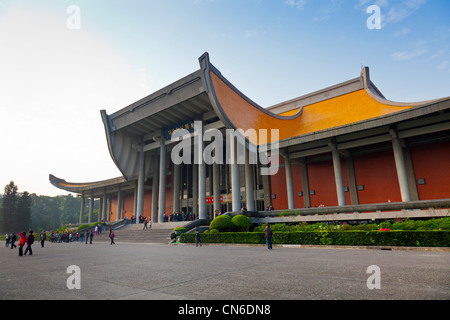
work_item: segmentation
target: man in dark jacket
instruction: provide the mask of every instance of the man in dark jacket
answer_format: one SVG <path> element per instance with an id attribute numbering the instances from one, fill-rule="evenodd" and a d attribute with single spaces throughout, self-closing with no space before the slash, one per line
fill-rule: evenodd
<path id="1" fill-rule="evenodd" d="M 16 245 L 15 244 L 15 243 L 17 239 L 17 237 L 14 232 L 11 235 L 10 243 L 11 245 L 11 249 L 15 249 L 14 248 L 18 246 Z"/>
<path id="2" fill-rule="evenodd" d="M 270 251 L 272 248 L 272 242 L 273 234 L 272 230 L 271 230 L 269 225 L 267 225 L 265 229 L 265 234 L 264 236 L 266 240 L 267 247 Z"/>
<path id="3" fill-rule="evenodd" d="M 31 231 L 30 230 L 29 235 L 27 238 L 27 245 L 26 249 L 24 253 L 25 256 L 29 250 L 30 255 L 32 255 L 32 247 L 31 247 L 34 242 L 34 238 L 33 231 Z"/>

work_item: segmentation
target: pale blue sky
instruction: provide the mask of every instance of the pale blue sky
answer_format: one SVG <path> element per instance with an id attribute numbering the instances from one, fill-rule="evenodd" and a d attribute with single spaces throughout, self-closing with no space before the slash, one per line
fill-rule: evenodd
<path id="1" fill-rule="evenodd" d="M 109 155 L 99 110 L 104 108 L 110 114 L 198 69 L 198 57 L 208 50 L 212 62 L 234 85 L 256 102 L 265 107 L 357 77 L 362 65 L 370 67 L 372 80 L 388 99 L 401 102 L 418 101 L 450 96 L 450 1 L 440 0 L 209 0 L 132 0 L 128 1 L 94 0 L 0 0 L 0 136 L 2 143 L 0 162 L 0 187 L 14 179 L 20 190 L 50 195 L 64 194 L 47 182 L 49 173 L 76 183 L 112 178 L 120 175 Z M 377 4 L 381 11 L 381 30 L 368 30 L 366 22 L 371 15 L 366 13 L 367 6 Z M 69 30 L 66 24 L 71 15 L 66 10 L 71 5 L 79 6 L 81 30 Z"/>

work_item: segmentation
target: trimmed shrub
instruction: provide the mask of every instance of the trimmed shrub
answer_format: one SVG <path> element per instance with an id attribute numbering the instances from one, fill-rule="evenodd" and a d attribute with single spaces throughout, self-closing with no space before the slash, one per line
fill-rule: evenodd
<path id="1" fill-rule="evenodd" d="M 250 219 L 247 216 L 243 215 L 237 215 L 233 217 L 231 221 L 236 228 L 243 232 L 248 231 L 252 225 L 252 223 Z"/>
<path id="2" fill-rule="evenodd" d="M 232 220 L 231 216 L 225 215 L 221 215 L 219 216 L 218 216 L 211 221 L 209 228 L 210 230 L 215 229 L 220 230 L 233 229 L 234 225 L 232 222 Z"/>
<path id="3" fill-rule="evenodd" d="M 87 228 L 91 227 L 91 224 L 84 224 L 80 225 L 77 229 L 77 231 Z"/>

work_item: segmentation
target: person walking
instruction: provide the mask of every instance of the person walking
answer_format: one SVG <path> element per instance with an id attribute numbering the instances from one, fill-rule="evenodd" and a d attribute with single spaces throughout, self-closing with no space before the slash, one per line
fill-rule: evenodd
<path id="1" fill-rule="evenodd" d="M 89 236 L 90 240 L 90 244 L 92 244 L 92 239 L 93 241 L 94 233 L 92 229 Z"/>
<path id="2" fill-rule="evenodd" d="M 143 230 L 147 229 L 148 231 L 148 225 L 147 227 L 148 223 L 147 217 L 145 217 L 144 221 L 144 225 Z"/>
<path id="3" fill-rule="evenodd" d="M 29 251 L 29 255 L 32 255 L 32 247 L 31 247 L 34 242 L 34 238 L 33 231 L 31 230 L 27 239 L 27 246 L 24 255 L 26 255 Z"/>
<path id="4" fill-rule="evenodd" d="M 18 245 L 19 246 L 19 250 L 18 254 L 19 256 L 23 256 L 23 247 L 27 242 L 26 232 L 19 232 L 19 235 L 20 239 Z"/>
<path id="5" fill-rule="evenodd" d="M 115 235 L 113 231 L 111 231 L 110 234 L 111 243 L 109 244 L 111 245 L 115 244 L 114 239 Z"/>
<path id="6" fill-rule="evenodd" d="M 14 232 L 12 232 L 10 241 L 11 247 L 11 249 L 13 249 L 18 246 L 15 245 L 15 241 L 17 240 L 17 237 Z"/>
<path id="7" fill-rule="evenodd" d="M 10 233 L 6 233 L 6 240 L 5 247 L 9 247 L 10 239 Z"/>
<path id="8" fill-rule="evenodd" d="M 200 233 L 198 229 L 196 231 L 196 246 L 197 248 L 199 244 L 201 248 L 202 244 L 202 241 Z"/>
<path id="9" fill-rule="evenodd" d="M 44 248 L 44 243 L 46 239 L 47 235 L 45 231 L 43 230 L 40 235 L 41 247 Z"/>
<path id="10" fill-rule="evenodd" d="M 264 231 L 265 231 L 265 235 L 264 236 L 266 240 L 267 247 L 269 250 L 273 250 L 272 249 L 273 233 L 269 225 L 267 225 Z"/>

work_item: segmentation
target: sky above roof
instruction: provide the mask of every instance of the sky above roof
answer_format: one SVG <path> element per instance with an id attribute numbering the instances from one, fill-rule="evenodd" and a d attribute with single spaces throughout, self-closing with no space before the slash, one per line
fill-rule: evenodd
<path id="1" fill-rule="evenodd" d="M 241 91 L 264 108 L 359 76 L 362 66 L 369 66 L 372 80 L 387 99 L 400 102 L 413 102 L 450 96 L 450 1 L 426 0 L 201 0 L 94 0 L 38 0 L 0 0 L 0 187 L 13 180 L 21 191 L 50 196 L 67 193 L 52 186 L 47 178 L 50 173 L 71 182 L 90 182 L 121 176 L 108 151 L 100 110 L 104 109 L 110 114 L 199 69 L 198 58 L 207 51 L 213 64 Z"/>

